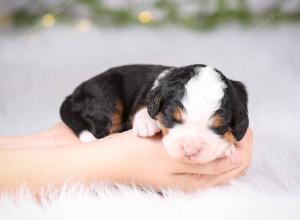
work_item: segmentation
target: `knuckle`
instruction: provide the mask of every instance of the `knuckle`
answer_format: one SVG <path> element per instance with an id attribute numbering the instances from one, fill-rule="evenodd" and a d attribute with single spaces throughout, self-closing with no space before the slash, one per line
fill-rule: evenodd
<path id="1" fill-rule="evenodd" d="M 238 177 L 240 177 L 246 175 L 247 171 L 248 173 L 248 168 L 245 168 L 247 169 L 243 169 L 239 174 Z"/>
<path id="2" fill-rule="evenodd" d="M 250 165 L 252 160 L 252 157 L 250 156 L 244 156 L 243 161 L 242 167 L 247 169 Z"/>
<path id="3" fill-rule="evenodd" d="M 213 175 L 218 173 L 219 171 L 219 163 L 216 162 L 212 164 L 212 173 Z"/>
<path id="4" fill-rule="evenodd" d="M 219 174 L 226 171 L 227 170 L 229 170 L 231 166 L 231 160 L 227 158 L 226 159 L 222 159 L 214 162 L 212 166 L 212 171 L 214 175 Z"/>

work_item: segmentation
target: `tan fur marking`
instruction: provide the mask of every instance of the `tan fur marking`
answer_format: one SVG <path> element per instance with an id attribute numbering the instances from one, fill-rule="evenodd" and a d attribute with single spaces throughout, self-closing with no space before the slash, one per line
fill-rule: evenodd
<path id="1" fill-rule="evenodd" d="M 111 133 L 109 134 L 116 133 L 120 132 L 120 131 L 122 120 L 123 108 L 123 104 L 121 100 L 117 100 L 115 107 L 115 111 L 112 115 L 111 121 L 112 119 L 112 125 L 109 132 Z"/>
<path id="2" fill-rule="evenodd" d="M 237 141 L 236 140 L 230 129 L 223 135 L 223 136 L 226 141 L 231 144 L 233 144 Z"/>
<path id="3" fill-rule="evenodd" d="M 159 114 L 154 118 L 159 121 L 160 126 L 159 126 L 161 130 L 161 132 L 163 136 L 167 135 L 169 131 L 168 128 L 167 128 L 164 126 L 162 118 L 161 113 Z"/>
<path id="4" fill-rule="evenodd" d="M 173 113 L 172 114 L 172 115 L 174 118 L 175 119 L 179 122 L 182 122 L 182 112 L 180 108 L 178 106 Z"/>
<path id="5" fill-rule="evenodd" d="M 169 131 L 168 128 L 167 128 L 163 126 L 160 127 L 161 131 L 161 132 L 163 136 L 167 135 Z"/>

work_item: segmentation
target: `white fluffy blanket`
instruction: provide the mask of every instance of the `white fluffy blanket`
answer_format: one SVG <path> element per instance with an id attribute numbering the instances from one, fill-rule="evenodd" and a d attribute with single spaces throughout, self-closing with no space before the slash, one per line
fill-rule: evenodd
<path id="1" fill-rule="evenodd" d="M 299 112 L 300 104 L 298 94 L 300 94 L 299 77 L 300 66 L 299 57 L 300 46 L 299 42 L 300 26 L 291 26 L 267 30 L 254 29 L 244 30 L 234 27 L 223 29 L 210 33 L 197 33 L 174 29 L 160 30 L 136 29 L 112 30 L 114 29 L 100 30 L 93 29 L 87 33 L 77 33 L 72 28 L 60 27 L 38 32 L 6 32 L 0 36 L 0 67 L 1 71 L 0 90 L 0 134 L 16 134 L 29 133 L 49 127 L 59 120 L 58 108 L 63 98 L 80 82 L 108 67 L 128 63 L 158 63 L 180 65 L 195 63 L 206 63 L 216 65 L 230 77 L 244 81 L 248 87 L 250 98 L 250 117 L 255 139 L 252 165 L 247 175 L 230 184 L 187 195 L 174 191 L 165 191 L 163 197 L 152 191 L 142 191 L 133 187 L 120 186 L 116 188 L 109 185 L 97 185 L 86 188 L 79 185 L 63 190 L 59 196 L 41 205 L 35 203 L 28 193 L 21 191 L 14 197 L 3 194 L 0 197 L 0 220 L 19 219 L 52 219 L 179 219 L 277 219 L 300 220 L 300 169 Z"/>

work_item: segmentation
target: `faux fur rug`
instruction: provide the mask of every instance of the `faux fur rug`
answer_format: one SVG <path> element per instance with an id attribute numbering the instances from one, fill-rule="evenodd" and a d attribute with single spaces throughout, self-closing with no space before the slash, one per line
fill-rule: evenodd
<path id="1" fill-rule="evenodd" d="M 175 65 L 185 65 L 195 63 L 204 63 L 214 65 L 223 71 L 229 77 L 243 81 L 247 85 L 250 96 L 250 112 L 251 126 L 254 131 L 254 148 L 252 164 L 247 175 L 225 186 L 220 186 L 189 195 L 170 190 L 164 192 L 162 196 L 149 190 L 142 191 L 133 187 L 120 186 L 116 188 L 106 184 L 102 184 L 86 187 L 79 185 L 65 188 L 59 195 L 50 201 L 38 204 L 22 189 L 16 196 L 0 195 L 0 220 L 21 219 L 39 220 L 74 219 L 208 219 L 273 219 L 300 220 L 300 142 L 299 138 L 300 78 L 299 45 L 300 27 L 293 25 L 264 30 L 258 28 L 243 30 L 235 27 L 225 28 L 209 33 L 198 33 L 168 28 L 164 30 L 135 29 L 124 29 L 120 30 L 108 29 L 103 30 L 93 29 L 86 33 L 79 33 L 68 27 L 57 27 L 46 31 L 3 32 L 0 36 L 0 98 L 1 102 L 0 113 L 0 135 L 26 134 L 48 128 L 59 120 L 58 112 L 59 106 L 64 97 L 71 92 L 74 87 L 84 80 L 111 66 L 129 63 L 157 63 Z"/>

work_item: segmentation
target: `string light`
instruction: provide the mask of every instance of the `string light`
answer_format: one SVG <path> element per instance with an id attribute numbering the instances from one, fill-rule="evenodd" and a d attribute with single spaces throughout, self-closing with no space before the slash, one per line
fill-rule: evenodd
<path id="1" fill-rule="evenodd" d="M 143 24 L 147 24 L 151 22 L 153 18 L 152 13 L 149 11 L 141 11 L 138 16 L 138 21 Z"/>
<path id="2" fill-rule="evenodd" d="M 86 32 L 90 30 L 92 25 L 92 22 L 90 20 L 86 19 L 81 19 L 83 20 L 80 20 L 76 26 L 76 29 L 80 32 Z"/>
<path id="3" fill-rule="evenodd" d="M 55 18 L 54 15 L 50 14 L 47 14 L 43 16 L 41 20 L 42 25 L 47 28 L 54 26 L 55 22 Z"/>

